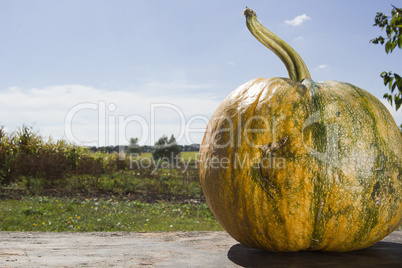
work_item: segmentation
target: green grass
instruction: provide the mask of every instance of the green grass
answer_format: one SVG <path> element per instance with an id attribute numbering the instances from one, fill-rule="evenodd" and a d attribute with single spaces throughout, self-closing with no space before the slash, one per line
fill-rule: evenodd
<path id="1" fill-rule="evenodd" d="M 198 159 L 198 156 L 199 152 L 181 152 L 181 154 L 180 154 L 183 161 L 193 160 Z"/>
<path id="2" fill-rule="evenodd" d="M 153 177 L 151 176 L 147 178 L 142 173 L 130 172 L 123 172 L 116 174 L 103 175 L 98 178 L 88 177 L 83 176 L 71 178 L 71 181 L 66 181 L 66 186 L 69 185 L 76 188 L 71 191 L 75 193 L 78 188 L 84 191 L 91 187 L 99 191 L 121 195 L 128 193 L 144 196 L 167 195 L 172 197 L 185 197 L 189 199 L 194 198 L 198 199 L 203 197 L 200 183 L 197 177 L 193 174 L 181 174 L 179 170 L 174 169 L 165 171 L 161 170 Z"/>
<path id="3" fill-rule="evenodd" d="M 187 204 L 157 203 L 153 204 L 127 200 L 121 201 L 113 199 L 63 199 L 40 197 L 33 197 L 23 200 L 0 200 L 0 231 L 40 231 L 61 232 L 65 231 L 78 232 L 107 231 L 133 231 L 137 232 L 166 231 L 210 231 L 223 230 L 205 203 L 193 204 Z"/>
<path id="4" fill-rule="evenodd" d="M 182 161 L 186 161 L 198 159 L 198 153 L 200 152 L 192 151 L 190 152 L 181 152 L 180 154 Z M 141 157 L 146 158 L 152 159 L 152 153 L 141 153 Z"/>

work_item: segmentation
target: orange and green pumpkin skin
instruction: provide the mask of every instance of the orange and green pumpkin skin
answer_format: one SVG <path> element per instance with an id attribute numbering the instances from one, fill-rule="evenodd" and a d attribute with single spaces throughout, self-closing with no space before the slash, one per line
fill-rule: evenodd
<path id="1" fill-rule="evenodd" d="M 344 252 L 368 247 L 386 236 L 398 227 L 402 218 L 402 138 L 399 130 L 391 115 L 381 102 L 365 90 L 346 83 L 330 81 L 316 83 L 309 79 L 298 82 L 284 78 L 259 78 L 250 81 L 232 92 L 220 105 L 210 120 L 200 149 L 199 171 L 202 188 L 210 208 L 225 230 L 235 239 L 246 246 L 274 251 L 314 250 Z"/>

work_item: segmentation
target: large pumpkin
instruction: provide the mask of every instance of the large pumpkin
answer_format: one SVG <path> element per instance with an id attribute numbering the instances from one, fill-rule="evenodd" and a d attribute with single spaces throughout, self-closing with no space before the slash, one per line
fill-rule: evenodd
<path id="1" fill-rule="evenodd" d="M 368 92 L 348 83 L 331 81 L 314 82 L 300 56 L 289 46 L 260 24 L 252 10 L 246 9 L 245 13 L 248 28 L 257 39 L 276 53 L 286 65 L 291 79 L 283 78 L 260 78 L 249 81 L 232 92 L 220 105 L 210 120 L 200 150 L 199 172 L 203 191 L 210 208 L 225 230 L 235 239 L 246 246 L 275 251 L 317 250 L 342 252 L 364 248 L 377 242 L 397 228 L 402 219 L 402 137 L 394 120 L 382 103 Z"/>

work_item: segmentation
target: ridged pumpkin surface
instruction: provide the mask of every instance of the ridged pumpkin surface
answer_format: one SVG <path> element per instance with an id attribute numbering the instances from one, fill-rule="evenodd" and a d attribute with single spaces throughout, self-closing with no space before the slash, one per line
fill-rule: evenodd
<path id="1" fill-rule="evenodd" d="M 277 251 L 320 250 L 341 252 L 365 248 L 377 242 L 394 230 L 402 221 L 402 136 L 392 117 L 382 103 L 368 92 L 350 84 L 332 81 L 316 83 L 309 79 L 297 82 L 284 78 L 259 78 L 242 85 L 224 100 L 210 120 L 200 151 L 199 172 L 203 190 L 211 210 L 227 232 L 238 241 L 247 246 Z"/>

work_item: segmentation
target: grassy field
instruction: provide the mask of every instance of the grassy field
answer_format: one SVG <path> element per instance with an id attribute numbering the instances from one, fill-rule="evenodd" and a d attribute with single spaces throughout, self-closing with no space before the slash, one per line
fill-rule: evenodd
<path id="1" fill-rule="evenodd" d="M 193 168 L 184 171 L 177 169 L 157 169 L 153 167 L 148 169 L 138 168 L 131 170 L 123 170 L 109 174 L 91 175 L 74 175 L 64 179 L 63 184 L 50 189 L 46 188 L 39 179 L 27 177 L 16 183 L 0 187 L 0 231 L 6 231 L 134 231 L 138 232 L 161 231 L 204 231 L 223 230 L 215 219 L 205 202 L 198 177 L 198 171 Z"/>
<path id="2" fill-rule="evenodd" d="M 62 141 L 46 141 L 29 127 L 23 127 L 14 133 L 6 133 L 0 126 L 0 231 L 134 231 L 138 232 L 159 231 L 201 231 L 222 230 L 206 204 L 201 188 L 196 163 L 196 152 L 181 152 L 181 161 L 173 164 L 153 160 L 150 153 L 135 158 L 122 156 L 116 153 L 92 152 L 87 148 L 75 146 Z"/>
<path id="3" fill-rule="evenodd" d="M 198 159 L 198 153 L 200 152 L 181 152 L 180 154 L 182 162 L 183 161 L 189 161 Z M 142 153 L 141 156 L 142 157 L 151 159 L 152 157 L 152 153 Z"/>
<path id="4" fill-rule="evenodd" d="M 140 201 L 94 198 L 80 200 L 75 198 L 71 199 L 64 199 L 41 197 L 32 197 L 22 200 L 2 200 L 0 203 L 0 230 L 5 231 L 42 231 L 61 232 L 65 231 L 80 232 L 107 231 L 132 231 L 139 232 L 162 231 L 206 231 L 223 230 L 212 214 L 205 203 L 191 204 L 175 204 L 163 202 L 153 204 L 140 202 Z"/>

